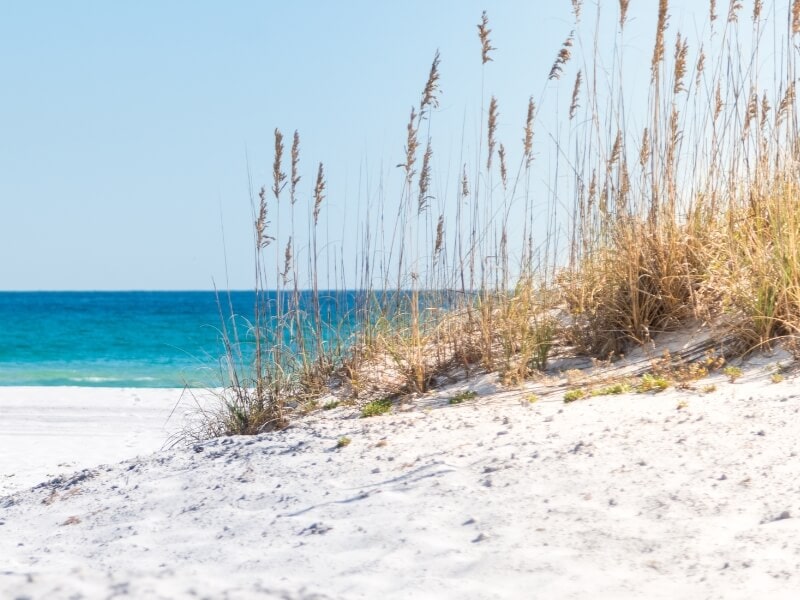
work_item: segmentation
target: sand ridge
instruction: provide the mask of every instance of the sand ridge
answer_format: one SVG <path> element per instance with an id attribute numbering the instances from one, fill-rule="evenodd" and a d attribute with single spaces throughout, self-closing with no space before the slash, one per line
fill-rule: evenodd
<path id="1" fill-rule="evenodd" d="M 526 402 L 524 394 L 491 396 L 460 404 L 358 420 L 347 407 L 323 412 L 296 423 L 286 431 L 247 438 L 222 438 L 71 473 L 0 498 L 0 553 L 5 559 L 0 584 L 4 596 L 95 598 L 123 592 L 135 597 L 404 598 L 704 598 L 795 597 L 800 559 L 800 464 L 796 440 L 800 438 L 800 394 L 791 380 L 776 384 L 757 376 L 703 395 L 682 390 L 595 398 L 566 405 L 559 401 Z M 343 435 L 352 440 L 346 447 L 336 448 Z"/>

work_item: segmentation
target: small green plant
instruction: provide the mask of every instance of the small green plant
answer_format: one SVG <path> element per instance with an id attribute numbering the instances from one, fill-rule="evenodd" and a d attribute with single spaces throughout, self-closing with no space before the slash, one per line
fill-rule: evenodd
<path id="1" fill-rule="evenodd" d="M 347 436 L 343 436 L 339 438 L 337 442 L 336 447 L 338 449 L 344 448 L 350 444 L 352 440 L 348 437 Z"/>
<path id="2" fill-rule="evenodd" d="M 707 394 L 709 393 L 713 393 L 717 389 L 716 385 L 712 384 L 711 384 L 704 386 L 701 390 L 702 392 Z"/>
<path id="3" fill-rule="evenodd" d="M 629 383 L 625 382 L 619 382 L 597 389 L 591 391 L 591 396 L 596 397 L 596 396 L 617 395 L 627 393 L 631 391 L 631 387 Z"/>
<path id="4" fill-rule="evenodd" d="M 770 378 L 773 384 L 774 383 L 779 383 L 783 381 L 784 377 L 782 373 L 778 372 L 772 374 Z"/>
<path id="5" fill-rule="evenodd" d="M 564 403 L 569 403 L 586 398 L 589 395 L 587 391 L 583 389 L 574 389 L 569 391 L 564 394 Z"/>
<path id="6" fill-rule="evenodd" d="M 467 391 L 460 392 L 448 400 L 448 404 L 459 404 L 465 401 L 473 399 L 479 395 L 477 393 L 471 390 L 465 390 Z"/>
<path id="7" fill-rule="evenodd" d="M 722 371 L 728 378 L 731 383 L 735 382 L 738 378 L 742 376 L 743 373 L 741 368 L 733 366 L 728 366 Z"/>
<path id="8" fill-rule="evenodd" d="M 525 399 L 528 403 L 533 404 L 539 401 L 539 399 L 538 395 L 534 394 L 529 394 Z"/>
<path id="9" fill-rule="evenodd" d="M 680 400 L 677 404 L 676 408 L 678 409 L 676 410 L 683 410 L 687 408 L 688 408 L 688 402 L 685 400 Z"/>
<path id="10" fill-rule="evenodd" d="M 649 373 L 642 376 L 640 383 L 637 388 L 638 393 L 644 393 L 652 391 L 657 393 L 663 391 L 669 387 L 671 383 L 667 378 L 661 375 L 649 374 Z"/>
<path id="11" fill-rule="evenodd" d="M 323 411 L 324 410 L 331 410 L 336 408 L 340 405 L 338 400 L 332 400 L 327 402 L 322 406 Z"/>
<path id="12" fill-rule="evenodd" d="M 361 418 L 366 418 L 375 416 L 379 416 L 386 413 L 392 409 L 392 399 L 387 397 L 376 400 L 370 402 L 363 407 L 361 411 Z"/>

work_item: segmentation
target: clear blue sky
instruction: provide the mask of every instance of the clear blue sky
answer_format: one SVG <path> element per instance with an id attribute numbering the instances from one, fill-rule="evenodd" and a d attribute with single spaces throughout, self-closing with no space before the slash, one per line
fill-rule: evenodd
<path id="1" fill-rule="evenodd" d="M 487 67 L 485 89 L 501 101 L 500 135 L 518 144 L 529 95 L 557 94 L 545 80 L 557 50 L 573 26 L 570 1 L 536 2 L 517 0 L 491 3 L 468 0 L 225 2 L 164 0 L 128 2 L 6 0 L 0 6 L 0 289 L 206 289 L 225 282 L 225 246 L 230 286 L 243 289 L 252 286 L 252 222 L 246 172 L 248 155 L 254 184 L 270 184 L 273 128 L 280 127 L 289 139 L 295 128 L 302 136 L 303 202 L 306 211 L 317 161 L 326 163 L 329 190 L 324 223 L 330 241 L 351 241 L 364 174 L 374 169 L 373 181 L 402 160 L 405 126 L 411 104 L 417 104 L 435 50 L 441 50 L 441 107 L 435 118 L 439 157 L 458 152 L 462 139 L 471 144 L 478 119 L 481 84 L 480 52 L 475 28 L 484 7 L 490 14 L 495 61 Z M 650 58 L 657 0 L 633 1 L 626 50 Z M 682 22 L 689 31 L 705 18 L 705 2 L 696 16 L 680 16 L 685 9 L 674 3 L 672 25 Z M 573 72 L 559 83 L 561 97 L 570 94 Z M 616 18 L 616 2 L 602 0 L 610 18 Z M 595 7 L 586 3 L 584 19 L 593 22 Z"/>

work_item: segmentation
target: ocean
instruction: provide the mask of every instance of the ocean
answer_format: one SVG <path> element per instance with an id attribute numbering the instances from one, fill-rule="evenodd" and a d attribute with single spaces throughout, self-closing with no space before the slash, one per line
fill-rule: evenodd
<path id="1" fill-rule="evenodd" d="M 228 327 L 235 321 L 247 354 L 247 344 L 253 340 L 248 331 L 254 312 L 254 291 L 221 292 L 222 316 L 215 291 L 181 292 L 135 292 L 0 292 L 0 386 L 206 387 L 223 385 L 221 362 L 225 354 L 221 331 L 223 319 Z M 333 326 L 352 326 L 354 310 L 360 294 L 354 292 L 321 293 L 321 310 L 326 331 L 333 331 Z M 301 308 L 311 313 L 312 297 L 309 292 L 301 292 Z M 276 293 L 268 293 L 268 299 L 274 304 Z M 236 318 L 231 319 L 231 304 Z"/>

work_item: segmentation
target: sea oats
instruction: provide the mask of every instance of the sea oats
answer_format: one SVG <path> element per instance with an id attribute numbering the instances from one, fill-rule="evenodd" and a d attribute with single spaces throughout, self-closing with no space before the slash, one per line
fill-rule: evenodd
<path id="1" fill-rule="evenodd" d="M 418 146 L 417 132 L 418 116 L 414 107 L 412 107 L 407 127 L 407 142 L 405 147 L 406 161 L 398 166 L 404 169 L 406 176 L 406 184 L 410 187 L 415 172 L 414 165 L 416 161 L 416 153 Z"/>
<path id="2" fill-rule="evenodd" d="M 620 29 L 624 29 L 625 24 L 626 22 L 629 5 L 629 0 L 619 0 L 620 14 L 619 21 Z"/>
<path id="3" fill-rule="evenodd" d="M 496 49 L 491 44 L 489 36 L 492 30 L 488 28 L 488 19 L 487 12 L 483 11 L 481 18 L 481 23 L 477 26 L 479 31 L 479 38 L 481 43 L 482 63 L 485 64 L 488 62 L 493 60 L 490 56 L 490 52 Z"/>
<path id="4" fill-rule="evenodd" d="M 259 193 L 259 207 L 258 216 L 255 225 L 257 239 L 256 240 L 257 247 L 260 249 L 266 248 L 275 239 L 266 233 L 270 223 L 267 219 L 266 186 L 261 186 Z"/>
<path id="5" fill-rule="evenodd" d="M 627 196 L 630 190 L 630 182 L 629 173 L 627 165 L 627 161 L 621 161 L 620 174 L 620 190 L 618 202 L 618 208 L 623 211 L 626 207 L 626 202 Z"/>
<path id="6" fill-rule="evenodd" d="M 573 13 L 575 18 L 576 22 L 580 21 L 582 6 L 582 0 L 571 0 Z"/>
<path id="7" fill-rule="evenodd" d="M 602 218 L 605 219 L 608 214 L 608 190 L 607 186 L 603 186 L 600 192 L 598 206 L 598 210 Z"/>
<path id="8" fill-rule="evenodd" d="M 535 106 L 532 95 L 529 99 L 525 126 L 524 130 L 523 147 L 523 155 L 526 161 L 526 167 L 529 166 L 532 161 L 533 122 L 535 113 Z"/>
<path id="9" fill-rule="evenodd" d="M 645 128 L 643 131 L 639 156 L 639 160 L 640 166 L 644 169 L 650 157 L 651 147 L 649 129 Z"/>
<path id="10" fill-rule="evenodd" d="M 500 165 L 501 180 L 504 190 L 507 186 L 507 181 L 506 154 L 504 145 L 501 142 L 499 145 L 498 154 Z"/>
<path id="11" fill-rule="evenodd" d="M 761 101 L 761 106 L 760 129 L 764 132 L 766 125 L 768 121 L 768 113 L 770 112 L 771 108 L 768 100 L 766 91 L 764 91 Z"/>
<path id="12" fill-rule="evenodd" d="M 780 102 L 775 117 L 775 127 L 778 128 L 788 115 L 788 113 L 795 107 L 793 107 L 795 96 L 795 87 L 794 82 L 791 82 Z"/>
<path id="13" fill-rule="evenodd" d="M 800 0 L 793 0 L 791 8 L 791 17 L 792 33 L 795 34 L 800 33 Z"/>
<path id="14" fill-rule="evenodd" d="M 674 153 L 675 147 L 679 144 L 681 137 L 681 132 L 679 128 L 679 112 L 676 105 L 673 103 L 670 115 L 670 124 L 669 128 L 670 136 L 670 143 L 668 149 L 668 153 Z"/>
<path id="15" fill-rule="evenodd" d="M 428 108 L 438 108 L 439 104 L 437 93 L 440 93 L 439 78 L 440 51 L 437 49 L 430 69 L 429 76 L 422 94 L 422 98 L 420 104 L 420 115 L 424 116 Z"/>
<path id="16" fill-rule="evenodd" d="M 301 176 L 299 174 L 299 149 L 300 139 L 298 131 L 295 129 L 291 151 L 291 175 L 290 200 L 292 205 L 296 202 L 297 198 L 296 193 L 297 186 L 301 180 Z"/>
<path id="17" fill-rule="evenodd" d="M 618 129 L 612 148 L 611 154 L 608 163 L 609 170 L 615 164 L 619 161 L 622 149 L 622 132 Z"/>
<path id="18" fill-rule="evenodd" d="M 669 17 L 668 12 L 668 0 L 659 0 L 659 5 L 657 25 L 656 38 L 651 65 L 652 78 L 657 79 L 659 67 L 664 57 L 665 49 L 665 43 L 664 39 Z"/>
<path id="19" fill-rule="evenodd" d="M 675 52 L 674 59 L 675 64 L 674 69 L 674 80 L 673 93 L 676 95 L 682 91 L 686 91 L 684 80 L 687 68 L 688 42 L 682 37 L 678 31 L 676 38 Z"/>
<path id="20" fill-rule="evenodd" d="M 491 169 L 493 156 L 496 143 L 496 133 L 498 113 L 498 104 L 495 96 L 492 96 L 490 102 L 488 120 L 488 130 L 487 137 L 488 145 L 487 170 Z"/>
<path id="21" fill-rule="evenodd" d="M 564 67 L 571 58 L 571 51 L 574 41 L 574 32 L 573 30 L 563 44 L 551 68 L 548 78 L 549 80 L 560 79 Z"/>
<path id="22" fill-rule="evenodd" d="M 276 128 L 274 131 L 274 151 L 273 174 L 273 186 L 272 190 L 276 200 L 279 200 L 279 196 L 285 185 L 286 174 L 281 169 L 282 160 L 284 148 L 282 133 Z"/>
<path id="23" fill-rule="evenodd" d="M 444 217 L 441 213 L 438 218 L 434 248 L 434 256 L 437 257 L 441 252 L 443 248 L 444 222 Z"/>
<path id="24" fill-rule="evenodd" d="M 314 191 L 314 198 L 313 217 L 315 228 L 317 225 L 322 203 L 325 197 L 324 193 L 326 186 L 324 175 L 323 163 L 319 162 L 318 171 Z"/>
<path id="25" fill-rule="evenodd" d="M 738 0 L 731 0 L 729 5 L 728 18 L 727 17 L 728 23 L 734 23 L 738 22 L 738 11 L 743 7 L 742 3 Z"/>
<path id="26" fill-rule="evenodd" d="M 426 150 L 423 156 L 422 168 L 420 173 L 419 182 L 418 207 L 418 215 L 424 212 L 428 206 L 428 202 L 430 198 L 429 191 L 431 176 L 431 166 L 432 150 L 431 141 L 428 140 Z"/>
<path id="27" fill-rule="evenodd" d="M 290 236 L 288 240 L 287 244 L 285 248 L 284 259 L 284 269 L 281 274 L 283 281 L 284 285 L 288 282 L 288 275 L 291 269 L 293 256 L 292 237 Z"/>
<path id="28" fill-rule="evenodd" d="M 569 118 L 571 121 L 575 117 L 577 110 L 579 107 L 579 98 L 580 88 L 582 81 L 582 72 L 580 69 L 577 73 L 573 89 L 569 111 Z"/>
<path id="29" fill-rule="evenodd" d="M 702 75 L 704 71 L 705 67 L 705 62 L 706 56 L 704 52 L 703 47 L 701 46 L 696 67 L 695 85 L 698 87 L 700 86 Z"/>
<path id="30" fill-rule="evenodd" d="M 757 23 L 760 17 L 763 7 L 763 0 L 755 0 L 754 3 L 752 17 L 752 22 Z"/>

